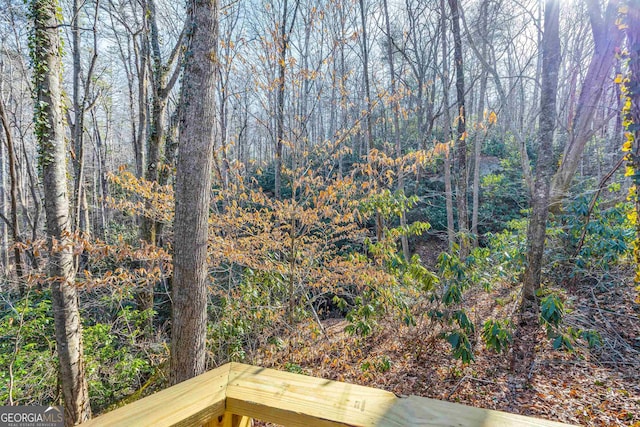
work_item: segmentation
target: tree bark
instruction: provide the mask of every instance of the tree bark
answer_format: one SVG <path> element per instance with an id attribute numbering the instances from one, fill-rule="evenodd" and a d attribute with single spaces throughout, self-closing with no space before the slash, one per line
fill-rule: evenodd
<path id="1" fill-rule="evenodd" d="M 296 4 L 291 22 L 288 24 L 287 20 L 289 12 L 288 9 L 288 1 L 284 0 L 281 23 L 280 21 L 280 36 L 277 43 L 278 51 L 278 87 L 276 104 L 277 112 L 276 118 L 275 165 L 274 190 L 276 199 L 281 199 L 282 175 L 282 162 L 284 138 L 284 113 L 287 52 L 289 48 L 289 36 L 293 27 L 297 14 L 299 0 L 296 0 Z"/>
<path id="2" fill-rule="evenodd" d="M 14 261 L 19 293 L 23 296 L 25 289 L 22 279 L 24 274 L 20 248 L 16 244 L 20 242 L 20 231 L 18 217 L 18 179 L 16 166 L 16 155 L 15 146 L 13 140 L 13 136 L 9 127 L 9 122 L 5 109 L 4 100 L 0 93 L 0 122 L 4 131 L 5 138 L 9 163 L 10 191 L 9 197 L 10 201 L 10 225 L 13 243 L 14 243 Z"/>
<path id="3" fill-rule="evenodd" d="M 80 30 L 78 21 L 80 13 L 79 3 L 78 0 L 73 0 L 72 7 L 71 32 L 72 34 L 72 98 L 74 118 L 71 127 L 74 155 L 72 156 L 74 169 L 74 202 L 75 226 L 71 228 L 79 232 L 84 235 L 88 233 L 89 225 L 87 219 L 86 185 L 84 181 L 85 166 L 84 145 L 84 118 L 85 96 L 81 100 L 80 91 L 81 59 Z"/>
<path id="4" fill-rule="evenodd" d="M 531 301 L 536 301 L 536 291 L 540 288 L 541 269 L 544 250 L 549 197 L 554 164 L 552 148 L 556 119 L 556 102 L 561 54 L 559 34 L 559 5 L 557 0 L 546 0 L 544 14 L 544 33 L 542 41 L 542 76 L 540 106 L 538 159 L 531 203 L 532 211 L 528 228 L 527 239 L 527 264 L 524 275 L 523 292 L 523 308 Z"/>
<path id="5" fill-rule="evenodd" d="M 98 53 L 97 32 L 97 23 L 99 7 L 99 1 L 96 2 L 92 32 L 93 36 L 93 53 L 86 74 L 84 82 L 84 93 L 80 97 L 81 71 L 81 51 L 79 19 L 80 7 L 78 0 L 73 0 L 72 12 L 73 14 L 71 22 L 73 70 L 72 76 L 73 90 L 72 97 L 74 118 L 71 129 L 74 151 L 73 159 L 74 171 L 74 195 L 72 204 L 74 208 L 73 223 L 72 230 L 79 233 L 86 238 L 90 235 L 90 222 L 87 198 L 87 192 L 84 138 L 85 109 L 88 102 L 88 97 Z M 83 270 L 88 260 L 88 254 L 83 251 L 76 259 L 74 268 L 78 271 Z"/>
<path id="6" fill-rule="evenodd" d="M 479 238 L 478 233 L 479 211 L 480 176 L 481 156 L 482 147 L 487 133 L 487 129 L 479 129 L 478 133 L 475 137 L 474 144 L 474 163 L 472 195 L 472 212 L 471 231 L 474 247 L 477 247 Z M 478 118 L 484 117 L 484 100 L 486 92 L 487 82 L 487 73 L 483 71 L 481 78 L 479 97 Z M 489 124 L 484 119 L 481 124 L 486 127 Z"/>
<path id="7" fill-rule="evenodd" d="M 58 31 L 59 23 L 56 17 L 58 5 L 56 0 L 31 0 L 30 10 L 34 25 L 31 55 L 34 66 L 33 76 L 35 88 L 35 124 L 34 129 L 38 143 L 43 186 L 45 195 L 46 228 L 50 251 L 49 264 L 56 340 L 65 411 L 65 425 L 75 425 L 87 420 L 91 415 L 87 383 L 85 375 L 82 339 L 82 328 L 78 305 L 78 293 L 74 283 L 73 255 L 70 237 L 69 196 L 67 192 L 65 134 L 63 125 L 61 76 L 61 44 Z"/>
<path id="8" fill-rule="evenodd" d="M 162 148 L 164 136 L 164 120 L 167 94 L 165 90 L 166 78 L 160 50 L 159 37 L 156 16 L 155 0 L 146 0 L 145 17 L 148 21 L 150 37 L 150 53 L 152 89 L 151 112 L 148 129 L 147 152 L 147 162 L 144 176 L 147 181 L 154 183 L 158 181 L 161 164 Z M 157 224 L 153 219 L 145 216 L 141 221 L 141 236 L 143 240 L 153 245 L 157 244 Z M 146 298 L 141 298 L 142 305 L 141 310 L 151 309 L 153 305 L 153 289 L 144 291 Z"/>
<path id="9" fill-rule="evenodd" d="M 95 147 L 95 151 L 97 171 L 96 169 L 98 184 L 95 193 L 99 197 L 97 202 L 98 206 L 98 213 L 97 211 L 98 220 L 94 222 L 95 228 L 94 234 L 100 238 L 105 240 L 107 227 L 110 221 L 110 214 L 109 209 L 106 205 L 105 201 L 109 194 L 107 174 L 107 165 L 106 158 L 108 150 L 106 145 L 107 141 L 103 139 L 99 124 L 95 114 L 95 107 L 91 111 Z"/>
<path id="10" fill-rule="evenodd" d="M 148 129 L 147 150 L 147 162 L 144 176 L 147 181 L 154 184 L 159 182 L 163 163 L 163 152 L 165 137 L 165 116 L 167 100 L 180 71 L 179 65 L 173 71 L 173 75 L 168 79 L 168 72 L 173 64 L 180 55 L 181 36 L 174 47 L 165 65 L 163 61 L 160 48 L 160 36 L 157 24 L 157 14 L 155 0 L 147 0 L 143 3 L 145 7 L 145 17 L 147 21 L 150 35 L 150 59 L 146 59 L 151 66 L 152 98 L 151 103 L 152 107 Z M 153 320 L 152 311 L 154 307 L 154 291 L 155 283 L 150 283 L 138 291 L 137 300 L 139 310 L 148 312 L 146 330 L 149 335 L 153 329 Z M 158 245 L 161 235 L 162 228 L 152 217 L 142 216 L 140 230 L 142 240 L 152 245 Z M 151 204 L 147 201 L 147 208 L 151 208 Z"/>
<path id="11" fill-rule="evenodd" d="M 8 238 L 8 231 L 9 221 L 8 219 L 6 190 L 7 184 L 7 168 L 5 160 L 6 156 L 6 151 L 5 144 L 2 137 L 0 135 L 0 216 L 0 262 L 2 265 L 2 270 L 0 270 L 0 274 L 8 275 L 9 269 L 9 262 L 8 247 L 9 243 Z"/>
<path id="12" fill-rule="evenodd" d="M 478 246 L 479 199 L 480 187 L 480 168 L 482 147 L 487 132 L 486 129 L 487 123 L 484 115 L 486 90 L 488 77 L 488 70 L 482 69 L 477 114 L 478 122 L 482 121 L 484 129 L 480 129 L 474 140 L 474 166 L 472 196 L 472 212 L 471 231 L 474 247 Z M 488 12 L 486 3 L 482 3 L 480 7 L 480 18 L 479 31 L 481 35 L 482 42 L 481 51 L 483 58 L 486 58 L 487 44 L 487 16 Z"/>
<path id="13" fill-rule="evenodd" d="M 460 250 L 460 258 L 465 259 L 469 252 L 469 238 L 468 215 L 467 190 L 467 180 L 466 125 L 465 92 L 463 59 L 459 20 L 459 0 L 448 0 L 452 15 L 452 31 L 454 39 L 454 56 L 456 72 L 456 87 L 458 114 L 457 117 L 457 134 L 455 162 L 454 166 L 457 184 L 456 198 L 456 202 L 458 209 L 458 227 L 460 236 L 459 240 Z"/>
<path id="14" fill-rule="evenodd" d="M 147 126 L 148 109 L 147 105 L 148 101 L 148 78 L 147 74 L 148 48 L 148 44 L 144 37 L 140 37 L 140 49 L 134 37 L 133 39 L 134 53 L 137 59 L 136 63 L 138 83 L 138 132 L 137 136 L 134 140 L 134 149 L 136 164 L 136 176 L 140 178 L 145 176 L 147 157 L 144 140 L 146 140 L 148 131 Z"/>
<path id="15" fill-rule="evenodd" d="M 186 63 L 183 81 L 179 135 L 179 148 L 176 183 L 176 203 L 174 229 L 173 321 L 172 328 L 170 367 L 171 384 L 175 384 L 204 372 L 205 362 L 207 286 L 208 271 L 207 263 L 208 224 L 213 158 L 213 145 L 216 121 L 215 112 L 215 81 L 217 74 L 218 0 L 190 0 L 188 15 L 191 30 L 187 43 Z"/>
<path id="16" fill-rule="evenodd" d="M 372 135 L 372 119 L 371 121 L 372 108 L 370 84 L 369 56 L 366 15 L 365 12 L 364 0 L 359 0 L 359 5 L 362 30 L 362 41 L 363 63 L 363 72 L 365 95 L 366 111 L 365 146 L 365 154 L 369 159 L 369 151 L 373 148 Z"/>
<path id="17" fill-rule="evenodd" d="M 447 145 L 452 140 L 451 129 L 451 120 L 449 108 L 449 90 L 448 67 L 447 27 L 446 22 L 446 10 L 444 0 L 440 0 L 441 22 L 440 21 L 441 29 L 443 62 L 442 71 L 443 99 L 444 141 Z M 450 150 L 448 147 L 445 152 L 444 165 L 445 197 L 447 224 L 447 235 L 450 250 L 453 249 L 455 242 L 455 230 L 453 206 L 453 197 L 451 171 Z"/>
<path id="18" fill-rule="evenodd" d="M 287 23 L 287 0 L 284 0 L 283 10 L 281 24 L 281 33 L 277 44 L 278 48 L 278 87 L 276 105 L 277 112 L 276 121 L 276 138 L 274 186 L 274 191 L 276 199 L 281 199 L 281 190 L 282 158 L 283 148 L 284 126 L 284 103 L 285 87 L 286 71 L 287 35 L 286 29 Z"/>
<path id="19" fill-rule="evenodd" d="M 397 97 L 396 88 L 396 78 L 393 51 L 393 42 L 390 27 L 390 20 L 388 11 L 387 0 L 383 0 L 383 7 L 387 37 L 387 56 L 390 73 L 390 95 L 392 99 L 393 111 L 393 134 L 396 158 L 400 159 L 402 155 L 402 147 L 400 133 L 400 101 Z M 408 263 L 410 259 L 410 251 L 407 234 L 401 235 L 401 243 L 403 256 Z M 397 190 L 404 193 L 404 184 L 403 167 L 400 163 L 397 171 L 398 177 Z M 400 213 L 400 226 L 404 228 L 406 225 L 406 216 L 404 211 Z"/>

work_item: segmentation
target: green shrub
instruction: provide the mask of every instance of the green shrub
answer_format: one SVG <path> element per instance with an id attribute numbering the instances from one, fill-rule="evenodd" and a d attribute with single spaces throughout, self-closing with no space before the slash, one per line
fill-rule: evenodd
<path id="1" fill-rule="evenodd" d="M 83 331 L 86 371 L 89 384 L 89 390 L 93 411 L 99 411 L 123 399 L 142 387 L 150 376 L 155 372 L 155 367 L 151 363 L 150 356 L 155 353 L 164 354 L 166 348 L 148 347 L 144 345 L 144 332 L 147 320 L 151 313 L 138 311 L 130 307 L 124 307 L 117 315 L 113 323 L 98 323 L 85 326 Z"/>
<path id="2" fill-rule="evenodd" d="M 10 392 L 14 403 L 22 405 L 51 404 L 57 397 L 57 364 L 51 362 L 55 357 L 55 338 L 51 303 L 47 293 L 18 300 L 13 305 L 8 302 L 5 303 L 0 319 L 0 404 L 8 405 Z M 11 374 L 14 378 L 10 388 Z"/>
<path id="3" fill-rule="evenodd" d="M 488 319 L 483 326 L 482 337 L 488 349 L 492 350 L 498 353 L 505 351 L 512 342 L 512 331 L 513 326 L 510 320 L 507 319 L 501 320 Z"/>

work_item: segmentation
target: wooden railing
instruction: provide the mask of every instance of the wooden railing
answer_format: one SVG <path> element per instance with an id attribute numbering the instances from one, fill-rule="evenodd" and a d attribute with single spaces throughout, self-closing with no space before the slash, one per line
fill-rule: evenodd
<path id="1" fill-rule="evenodd" d="M 567 425 L 545 420 L 414 396 L 399 398 L 392 393 L 383 390 L 236 363 L 230 363 L 216 369 L 98 417 L 82 425 L 93 426 L 155 426 L 249 427 L 255 419 L 292 427 L 379 426 L 533 426 L 546 427 Z"/>

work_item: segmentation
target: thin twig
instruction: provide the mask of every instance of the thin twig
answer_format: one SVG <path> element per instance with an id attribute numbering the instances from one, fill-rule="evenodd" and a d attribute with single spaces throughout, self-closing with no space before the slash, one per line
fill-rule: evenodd
<path id="1" fill-rule="evenodd" d="M 447 400 L 451 398 L 452 395 L 456 392 L 459 387 L 468 377 L 467 375 L 466 375 L 462 377 L 455 386 L 449 393 L 446 398 Z"/>

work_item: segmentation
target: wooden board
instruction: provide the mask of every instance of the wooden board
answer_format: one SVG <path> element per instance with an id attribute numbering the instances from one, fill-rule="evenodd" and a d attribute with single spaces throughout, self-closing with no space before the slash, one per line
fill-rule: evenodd
<path id="1" fill-rule="evenodd" d="M 218 368 L 120 408 L 91 420 L 82 426 L 109 426 L 136 427 L 151 426 L 155 427 L 174 426 L 192 426 L 205 424 L 213 418 L 224 415 L 225 409 L 225 391 L 228 380 L 230 365 L 228 364 Z"/>
<path id="2" fill-rule="evenodd" d="M 291 427 L 328 426 L 374 426 L 394 404 L 397 399 L 393 393 L 377 389 L 262 368 L 234 363 L 231 368 L 227 393 L 227 411 Z"/>
<path id="3" fill-rule="evenodd" d="M 290 427 L 334 427 L 338 426 L 375 427 L 467 426 L 472 427 L 558 427 L 567 425 L 550 421 L 419 397 L 398 398 L 392 393 L 382 390 L 242 364 L 231 363 L 113 411 L 88 422 L 87 426 L 173 426 L 250 427 L 252 418 L 275 423 Z"/>
<path id="4" fill-rule="evenodd" d="M 377 425 L 381 427 L 389 427 L 412 426 L 418 427 L 437 426 L 493 427 L 564 427 L 568 425 L 560 423 L 498 411 L 484 409 L 438 400 L 414 396 L 406 398 L 399 398 L 396 403 Z"/>

